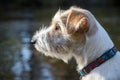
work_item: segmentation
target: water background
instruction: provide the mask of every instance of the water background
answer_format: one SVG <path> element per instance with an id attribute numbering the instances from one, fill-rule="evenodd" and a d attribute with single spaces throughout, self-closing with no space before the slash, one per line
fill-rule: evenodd
<path id="1" fill-rule="evenodd" d="M 27 10 L 9 11 L 4 14 L 1 14 L 0 19 L 0 80 L 78 80 L 78 74 L 76 71 L 76 64 L 74 60 L 74 59 L 69 62 L 69 64 L 66 64 L 60 60 L 49 58 L 51 57 L 46 57 L 38 52 L 28 43 L 30 40 L 35 31 L 39 29 L 43 24 L 47 26 L 51 24 L 50 23 L 51 19 L 57 10 L 58 9 L 38 9 L 34 10 Z M 118 8 L 88 8 L 95 16 L 98 20 L 104 27 L 107 31 L 118 49 L 120 50 L 120 9 Z"/>

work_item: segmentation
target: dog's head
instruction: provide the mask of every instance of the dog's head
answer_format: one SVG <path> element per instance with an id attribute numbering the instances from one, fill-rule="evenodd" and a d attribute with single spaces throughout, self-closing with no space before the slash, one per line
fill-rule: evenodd
<path id="1" fill-rule="evenodd" d="M 89 32 L 90 35 L 90 31 L 95 25 L 94 18 L 92 14 L 88 11 L 84 9 L 72 7 L 72 8 L 69 9 L 65 11 L 59 10 L 55 15 L 52 20 L 52 21 L 51 25 L 47 28 L 42 28 L 41 30 L 37 31 L 33 37 L 35 48 L 39 51 L 43 53 L 47 56 L 56 57 L 56 58 L 64 60 L 66 62 L 71 58 L 73 54 L 78 54 L 82 53 L 82 49 L 84 46 L 86 42 L 86 36 Z M 92 33 L 91 34 L 92 36 Z"/>

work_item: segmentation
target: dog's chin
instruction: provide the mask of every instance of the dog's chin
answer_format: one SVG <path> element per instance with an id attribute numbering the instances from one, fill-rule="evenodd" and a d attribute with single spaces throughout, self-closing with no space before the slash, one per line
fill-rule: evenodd
<path id="1" fill-rule="evenodd" d="M 55 51 L 49 50 L 49 51 L 44 48 L 44 49 L 40 47 L 36 44 L 37 45 L 34 45 L 36 49 L 39 53 L 44 55 L 47 56 L 54 58 L 59 59 L 65 62 L 65 63 L 69 63 L 68 62 L 71 58 L 72 57 L 70 53 L 64 51 L 58 52 L 54 50 Z"/>

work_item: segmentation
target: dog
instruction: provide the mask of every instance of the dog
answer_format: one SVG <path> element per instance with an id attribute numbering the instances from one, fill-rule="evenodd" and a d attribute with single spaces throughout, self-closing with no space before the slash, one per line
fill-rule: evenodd
<path id="1" fill-rule="evenodd" d="M 120 80 L 120 52 L 116 49 L 115 48 L 114 44 L 110 38 L 108 34 L 105 30 L 100 24 L 90 11 L 88 11 L 88 10 L 76 7 L 72 7 L 67 10 L 58 10 L 54 17 L 53 18 L 50 26 L 48 27 L 44 27 L 36 32 L 33 36 L 31 43 L 33 44 L 38 51 L 43 53 L 44 55 L 52 57 L 63 60 L 66 64 L 73 56 L 75 58 L 77 65 L 77 70 L 80 75 L 80 80 Z"/>

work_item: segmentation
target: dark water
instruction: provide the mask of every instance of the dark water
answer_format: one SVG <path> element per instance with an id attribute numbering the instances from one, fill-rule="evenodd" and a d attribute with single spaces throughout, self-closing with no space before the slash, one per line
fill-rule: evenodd
<path id="1" fill-rule="evenodd" d="M 8 16 L 7 14 L 8 19 L 6 20 L 1 20 L 0 23 L 0 80 L 78 80 L 78 75 L 76 71 L 76 65 L 74 60 L 73 60 L 68 64 L 66 64 L 59 60 L 50 58 L 43 55 L 41 55 L 28 43 L 30 40 L 35 31 L 43 24 L 44 24 L 48 25 L 48 21 L 49 22 L 52 14 L 57 10 L 50 10 L 52 11 L 44 10 L 38 10 L 40 11 L 30 12 L 11 12 Z M 113 8 L 111 9 L 101 9 L 95 8 L 97 9 L 90 9 L 91 11 L 99 21 L 109 33 L 112 39 L 119 50 L 120 50 L 120 10 L 118 9 Z"/>

